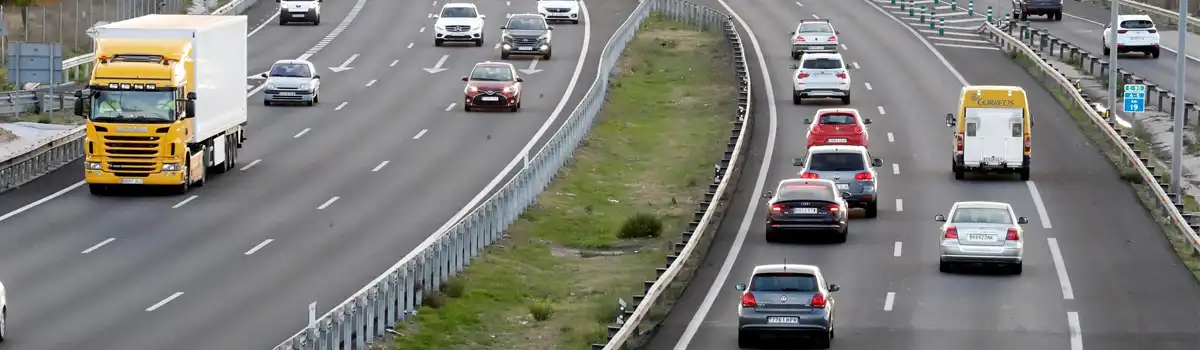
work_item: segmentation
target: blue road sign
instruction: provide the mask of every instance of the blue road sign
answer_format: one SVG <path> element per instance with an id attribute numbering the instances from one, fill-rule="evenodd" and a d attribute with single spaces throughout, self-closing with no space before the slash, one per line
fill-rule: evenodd
<path id="1" fill-rule="evenodd" d="M 1123 102 L 1124 112 L 1129 113 L 1141 113 L 1145 112 L 1146 89 L 1146 85 L 1140 84 L 1124 84 Z"/>
<path id="2" fill-rule="evenodd" d="M 10 41 L 7 46 L 8 66 L 8 83 L 18 85 L 28 83 L 59 84 L 64 81 L 62 66 L 62 45 L 57 43 L 34 43 Z"/>
<path id="3" fill-rule="evenodd" d="M 1124 107 L 1124 112 L 1129 113 L 1141 113 L 1145 112 L 1145 99 L 1125 99 L 1123 107 Z"/>

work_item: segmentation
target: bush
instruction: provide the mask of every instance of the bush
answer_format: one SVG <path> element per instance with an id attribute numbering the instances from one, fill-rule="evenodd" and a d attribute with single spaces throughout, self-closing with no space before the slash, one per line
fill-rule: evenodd
<path id="1" fill-rule="evenodd" d="M 446 297 L 441 293 L 426 293 L 423 297 L 421 301 L 422 306 L 425 306 L 434 309 L 440 308 L 446 304 Z"/>
<path id="2" fill-rule="evenodd" d="M 551 303 L 544 301 L 537 301 L 529 306 L 529 311 L 533 318 L 537 321 L 544 321 L 549 319 L 552 315 L 554 311 L 553 306 Z"/>
<path id="3" fill-rule="evenodd" d="M 458 278 L 452 278 L 441 285 L 442 292 L 448 297 L 453 298 L 460 298 L 465 292 L 466 286 L 465 282 Z"/>
<path id="4" fill-rule="evenodd" d="M 661 219 L 655 215 L 644 213 L 637 213 L 625 220 L 618 233 L 618 237 L 622 239 L 642 238 L 657 237 L 661 235 L 663 224 Z"/>

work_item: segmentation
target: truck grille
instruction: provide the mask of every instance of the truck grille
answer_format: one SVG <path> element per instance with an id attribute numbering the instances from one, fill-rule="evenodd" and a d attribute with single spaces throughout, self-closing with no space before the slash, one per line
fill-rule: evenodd
<path id="1" fill-rule="evenodd" d="M 464 25 L 451 25 L 446 27 L 447 32 L 468 32 L 470 28 L 470 26 Z"/>
<path id="2" fill-rule="evenodd" d="M 112 156 L 121 157 L 144 158 L 153 158 L 158 152 L 160 137 L 156 136 L 124 136 L 106 135 L 104 144 L 106 153 Z"/>

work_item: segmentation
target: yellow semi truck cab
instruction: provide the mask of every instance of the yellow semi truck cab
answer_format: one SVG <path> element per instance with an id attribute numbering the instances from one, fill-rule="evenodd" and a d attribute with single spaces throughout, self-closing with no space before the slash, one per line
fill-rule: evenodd
<path id="1" fill-rule="evenodd" d="M 960 100 L 957 112 L 946 114 L 946 125 L 952 128 L 954 137 L 952 157 L 952 168 L 956 179 L 964 179 L 967 172 L 994 173 L 1018 173 L 1021 180 L 1026 181 L 1030 179 L 1032 116 L 1030 112 L 1025 90 L 1017 86 L 1002 86 L 974 85 L 963 87 L 960 93 Z"/>

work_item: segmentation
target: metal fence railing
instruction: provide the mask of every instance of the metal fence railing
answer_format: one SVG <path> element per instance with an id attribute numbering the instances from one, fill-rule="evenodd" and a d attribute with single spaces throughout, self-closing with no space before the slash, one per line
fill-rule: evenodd
<path id="1" fill-rule="evenodd" d="M 626 46 L 652 11 L 697 26 L 697 30 L 724 30 L 734 44 L 740 69 L 744 72 L 745 64 L 736 34 L 728 24 L 727 17 L 703 7 L 680 0 L 643 0 L 606 44 L 601 55 L 597 77 L 578 105 L 540 150 L 523 150 L 516 158 L 525 160 L 517 173 L 496 192 L 450 227 L 437 232 L 377 278 L 315 321 L 315 325 L 302 330 L 277 346 L 274 350 L 345 349 L 362 349 L 398 323 L 407 320 L 422 304 L 423 291 L 437 291 L 445 281 L 459 273 L 488 246 L 501 237 L 505 231 L 534 201 L 556 176 L 559 170 L 571 160 L 574 152 L 591 128 L 604 103 L 614 71 Z M 748 108 L 749 84 L 745 73 L 740 73 L 742 91 L 739 96 L 739 121 L 734 123 L 739 132 L 726 153 L 726 157 L 735 156 L 741 153 L 741 124 Z M 633 317 L 640 318 L 658 294 L 653 294 L 657 287 L 653 286 Z M 727 180 L 722 180 L 718 187 L 722 192 L 727 189 Z M 705 221 L 713 216 L 710 211 L 702 215 Z"/>

